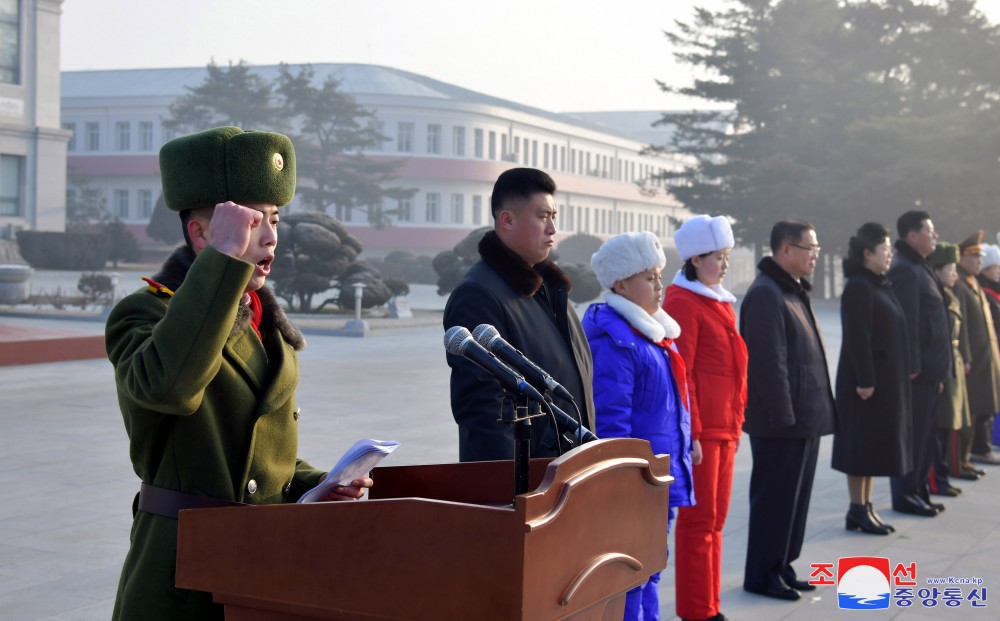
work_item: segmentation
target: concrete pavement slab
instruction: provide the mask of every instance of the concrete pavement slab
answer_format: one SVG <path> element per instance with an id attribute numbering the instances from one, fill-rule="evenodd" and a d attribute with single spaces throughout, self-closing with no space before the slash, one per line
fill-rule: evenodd
<path id="1" fill-rule="evenodd" d="M 0 508 L 0 619 L 109 619 L 122 558 L 127 551 L 131 503 L 139 483 L 128 462 L 128 445 L 116 401 L 112 369 L 105 359 L 0 368 L 5 405 L 0 415 L 0 482 L 9 492 Z M 300 455 L 322 468 L 328 467 L 358 438 L 396 439 L 402 443 L 385 464 L 397 465 L 451 462 L 457 459 L 457 433 L 451 414 L 440 323 L 389 330 L 376 330 L 363 340 L 338 338 L 307 331 L 308 348 L 300 355 L 301 378 L 298 400 L 303 412 L 300 430 Z M 811 563 L 834 562 L 845 556 L 887 556 L 892 562 L 917 563 L 919 581 L 934 577 L 979 576 L 989 590 L 1000 587 L 1000 466 L 978 482 L 960 482 L 965 491 L 959 498 L 942 499 L 948 510 L 934 519 L 895 514 L 889 507 L 887 480 L 875 479 L 875 504 L 884 519 L 896 525 L 897 533 L 883 537 L 847 532 L 843 526 L 848 503 L 845 476 L 829 468 L 831 440 L 823 440 L 803 553 L 796 565 L 800 578 L 808 577 Z M 732 503 L 724 535 L 722 611 L 733 620 L 810 619 L 911 619 L 953 617 L 1000 620 L 1000 602 L 982 609 L 913 606 L 866 613 L 839 610 L 835 586 L 823 586 L 797 602 L 781 602 L 742 592 L 750 467 L 749 445 L 745 438 L 736 461 Z M 832 365 L 839 350 L 839 319 L 834 306 L 820 312 Z M 663 618 L 674 618 L 673 559 L 660 582 Z M 100 322 L 58 324 L 100 333 Z"/>

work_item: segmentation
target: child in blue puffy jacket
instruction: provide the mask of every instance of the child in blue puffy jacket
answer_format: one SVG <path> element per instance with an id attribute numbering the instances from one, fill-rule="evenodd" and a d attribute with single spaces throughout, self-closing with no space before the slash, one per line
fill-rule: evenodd
<path id="1" fill-rule="evenodd" d="M 670 454 L 673 482 L 669 495 L 670 521 L 676 507 L 693 505 L 695 501 L 693 492 L 690 417 L 687 402 L 684 365 L 672 341 L 680 335 L 680 327 L 661 307 L 662 284 L 661 271 L 666 262 L 661 245 L 653 232 L 623 233 L 608 239 L 593 256 L 592 263 L 599 282 L 609 291 L 604 295 L 605 302 L 594 304 L 587 309 L 582 323 L 592 351 L 594 364 L 594 395 L 597 435 L 602 438 L 623 437 L 647 439 L 651 444 L 654 454 Z M 660 574 L 655 574 L 644 584 L 627 592 L 625 621 L 648 621 L 660 619 L 657 589 Z"/>

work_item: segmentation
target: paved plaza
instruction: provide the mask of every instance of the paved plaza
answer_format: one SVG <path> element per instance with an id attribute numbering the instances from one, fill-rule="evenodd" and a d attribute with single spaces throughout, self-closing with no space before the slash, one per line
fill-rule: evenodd
<path id="1" fill-rule="evenodd" d="M 84 621 L 109 619 L 120 567 L 127 549 L 133 499 L 139 483 L 129 465 L 127 441 L 116 402 L 111 365 L 104 359 L 0 367 L 3 402 L 0 419 L 0 485 L 7 491 L 0 507 L 0 619 L 15 621 L 54 619 Z M 457 460 L 457 433 L 451 416 L 439 313 L 425 311 L 413 320 L 379 324 L 366 338 L 331 337 L 323 323 L 302 320 L 310 346 L 300 355 L 301 380 L 297 398 L 302 409 L 300 455 L 319 467 L 329 467 L 355 440 L 365 437 L 397 440 L 402 444 L 385 465 L 444 463 Z M 802 558 L 796 564 L 800 578 L 808 576 L 811 563 L 835 563 L 840 556 L 884 556 L 893 564 L 916 562 L 919 589 L 927 578 L 982 578 L 989 594 L 1000 598 L 1000 466 L 978 482 L 958 482 L 966 492 L 956 499 L 944 499 L 948 510 L 932 519 L 894 514 L 889 507 L 887 479 L 876 479 L 875 504 L 883 518 L 893 523 L 898 532 L 884 537 L 846 532 L 843 524 L 848 502 L 844 476 L 829 467 L 831 440 L 823 441 Z M 862 618 L 937 619 L 941 618 L 1000 619 L 1000 601 L 989 601 L 986 608 L 946 608 L 941 598 L 932 609 L 915 600 L 911 607 L 864 613 L 838 610 L 836 587 L 824 586 L 794 604 L 747 594 L 741 589 L 748 514 L 747 492 L 751 465 L 746 437 L 737 457 L 732 506 L 725 533 L 722 611 L 733 621 L 802 620 Z M 0 310 L 0 325 L 10 328 L 62 329 L 100 334 L 104 327 L 98 319 L 57 320 L 18 316 Z M 836 303 L 817 303 L 833 371 L 840 341 Z M 674 618 L 673 561 L 660 582 L 663 618 Z"/>

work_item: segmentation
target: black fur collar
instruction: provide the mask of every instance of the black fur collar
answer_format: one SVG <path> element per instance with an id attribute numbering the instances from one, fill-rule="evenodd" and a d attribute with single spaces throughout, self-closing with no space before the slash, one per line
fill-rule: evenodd
<path id="1" fill-rule="evenodd" d="M 922 256 L 909 244 L 903 240 L 900 239 L 895 242 L 894 246 L 897 252 L 916 264 L 922 264 L 927 260 Z"/>
<path id="2" fill-rule="evenodd" d="M 301 332 L 291 324 L 280 304 L 267 286 L 256 291 L 261 302 L 263 315 L 260 327 L 262 334 L 278 330 L 287 342 L 297 351 L 304 349 L 306 342 Z M 175 292 L 180 287 L 196 257 L 195 253 L 188 246 L 181 246 L 176 249 L 163 264 L 160 270 L 152 279 Z M 242 331 L 249 326 L 252 313 L 247 305 L 240 304 L 235 322 L 230 336 Z"/>
<path id="3" fill-rule="evenodd" d="M 478 248 L 482 260 L 495 271 L 520 295 L 529 296 L 535 295 L 544 282 L 552 284 L 566 284 L 567 290 L 571 290 L 572 284 L 568 276 L 550 260 L 546 260 L 532 267 L 527 264 L 521 257 L 505 246 L 494 231 L 489 231 L 481 238 Z"/>
<path id="4" fill-rule="evenodd" d="M 777 282 L 781 289 L 787 293 L 794 293 L 798 294 L 811 292 L 812 288 L 811 284 L 806 278 L 801 278 L 797 281 L 782 268 L 771 256 L 762 258 L 757 267 L 764 274 Z"/>
<path id="5" fill-rule="evenodd" d="M 983 288 L 988 289 L 995 292 L 1000 293 L 1000 283 L 991 280 L 981 274 L 977 276 L 977 280 Z"/>

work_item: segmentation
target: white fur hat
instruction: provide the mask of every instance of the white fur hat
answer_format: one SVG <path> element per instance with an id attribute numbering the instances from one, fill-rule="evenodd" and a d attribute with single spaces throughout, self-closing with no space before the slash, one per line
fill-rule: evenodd
<path id="1" fill-rule="evenodd" d="M 1000 246 L 983 243 L 982 248 L 983 255 L 982 266 L 984 269 L 1000 263 Z"/>
<path id="2" fill-rule="evenodd" d="M 664 251 L 656 235 L 650 232 L 637 232 L 625 233 L 609 238 L 592 257 L 591 263 L 597 278 L 602 287 L 610 290 L 615 281 L 626 279 L 636 274 L 656 267 L 663 268 L 666 262 Z"/>
<path id="3" fill-rule="evenodd" d="M 711 217 L 706 215 L 698 215 L 685 221 L 675 233 L 674 238 L 677 250 L 683 262 L 695 256 L 728 248 L 734 247 L 735 242 L 730 223 L 724 216 Z"/>

